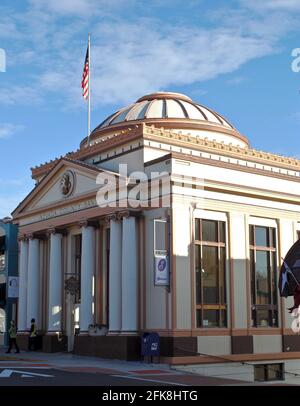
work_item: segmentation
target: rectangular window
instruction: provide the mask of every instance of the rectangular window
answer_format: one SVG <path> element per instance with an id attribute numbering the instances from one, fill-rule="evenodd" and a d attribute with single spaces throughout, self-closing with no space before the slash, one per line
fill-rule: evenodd
<path id="1" fill-rule="evenodd" d="M 196 295 L 196 323 L 197 327 L 211 328 L 226 327 L 227 325 L 226 285 L 226 242 L 225 221 L 217 221 L 201 219 L 195 219 L 195 273 Z"/>
<path id="2" fill-rule="evenodd" d="M 254 368 L 254 380 L 262 382 L 284 380 L 284 364 L 280 363 L 276 364 L 265 364 L 255 365 Z"/>
<path id="3" fill-rule="evenodd" d="M 252 315 L 252 327 L 278 327 L 278 322 L 277 281 L 276 239 L 276 228 L 250 225 L 250 261 L 251 283 Z"/>

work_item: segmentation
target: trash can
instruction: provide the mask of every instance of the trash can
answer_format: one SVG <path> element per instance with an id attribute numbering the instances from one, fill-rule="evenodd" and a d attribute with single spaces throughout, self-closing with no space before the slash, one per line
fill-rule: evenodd
<path id="1" fill-rule="evenodd" d="M 143 333 L 141 343 L 141 356 L 151 362 L 153 361 L 153 357 L 159 357 L 160 355 L 160 339 L 159 334 L 152 332 L 145 332 L 147 333 Z"/>

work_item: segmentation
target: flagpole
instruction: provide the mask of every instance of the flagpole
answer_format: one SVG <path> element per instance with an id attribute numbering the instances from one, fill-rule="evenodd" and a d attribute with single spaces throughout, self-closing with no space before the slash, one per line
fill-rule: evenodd
<path id="1" fill-rule="evenodd" d="M 88 37 L 88 53 L 89 59 L 88 82 L 88 146 L 90 145 L 90 141 L 91 125 L 91 85 L 90 87 L 91 81 L 91 35 L 89 32 Z"/>

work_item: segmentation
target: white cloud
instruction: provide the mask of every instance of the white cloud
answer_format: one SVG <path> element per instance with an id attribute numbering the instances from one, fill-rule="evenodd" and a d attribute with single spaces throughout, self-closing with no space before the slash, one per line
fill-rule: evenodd
<path id="1" fill-rule="evenodd" d="M 246 7 L 251 8 L 258 10 L 280 10 L 289 11 L 300 10 L 300 4 L 299 0 L 263 0 L 265 1 L 257 0 L 240 0 L 241 4 Z"/>
<path id="2" fill-rule="evenodd" d="M 94 95 L 98 103 L 110 103 L 130 101 L 138 96 L 150 91 L 165 90 L 170 86 L 185 85 L 212 79 L 222 74 L 235 71 L 246 62 L 273 52 L 272 44 L 264 39 L 243 36 L 237 31 L 229 29 L 219 29 L 211 30 L 170 28 L 165 32 L 159 31 L 158 27 L 148 26 L 144 24 L 134 26 L 124 24 L 115 26 L 107 25 L 100 28 L 99 36 L 111 39 L 93 48 L 93 61 L 94 73 L 93 77 Z"/>
<path id="3" fill-rule="evenodd" d="M 11 59 L 11 63 L 16 64 L 20 61 L 34 66 L 30 79 L 30 87 L 26 85 L 16 85 L 2 89 L 0 103 L 9 104 L 40 103 L 51 92 L 56 94 L 64 108 L 77 108 L 82 102 L 80 85 L 86 45 L 86 38 L 89 28 L 92 33 L 92 101 L 94 108 L 104 104 L 127 103 L 133 101 L 139 96 L 148 92 L 167 89 L 179 85 L 187 85 L 206 81 L 226 73 L 236 72 L 243 65 L 252 60 L 277 52 L 280 37 L 294 28 L 294 19 L 289 16 L 283 19 L 280 14 L 273 12 L 261 15 L 254 19 L 250 18 L 246 2 L 240 1 L 244 6 L 238 10 L 224 10 L 215 14 L 214 28 L 201 29 L 197 26 L 191 27 L 167 23 L 161 24 L 161 20 L 141 18 L 129 22 L 110 12 L 115 9 L 134 4 L 136 0 L 111 0 L 30 0 L 28 11 L 13 18 L 18 21 L 18 37 L 27 38 L 26 49 L 20 48 Z M 60 24 L 64 16 L 64 25 Z M 94 18 L 89 18 L 90 13 Z"/>
<path id="4" fill-rule="evenodd" d="M 45 10 L 52 13 L 62 16 L 66 15 L 69 16 L 75 16 L 86 17 L 90 15 L 95 15 L 104 14 L 111 10 L 117 9 L 123 6 L 129 7 L 136 0 L 50 0 L 30 0 L 31 7 L 35 9 L 41 10 Z"/>
<path id="5" fill-rule="evenodd" d="M 5 85 L 7 86 L 0 87 L 0 93 L 1 95 L 0 100 L 0 104 L 11 105 L 32 105 L 36 104 L 41 103 L 42 97 L 38 88 L 32 80 L 32 86 L 12 85 L 14 86 Z"/>
<path id="6" fill-rule="evenodd" d="M 4 139 L 9 138 L 14 135 L 18 132 L 23 130 L 25 126 L 13 124 L 9 123 L 5 123 L 1 124 L 0 122 L 0 139 Z M 1 179 L 0 182 L 1 184 Z"/>
<path id="7" fill-rule="evenodd" d="M 10 215 L 13 210 L 17 207 L 19 203 L 23 200 L 27 193 L 19 194 L 20 193 L 16 193 L 14 196 L 11 192 L 10 194 L 6 196 L 1 196 L 0 194 L 0 219 Z M 1 192 L 1 187 L 0 190 Z"/>
<path id="8" fill-rule="evenodd" d="M 208 30 L 171 27 L 159 28 L 159 22 L 145 20 L 138 24 L 114 23 L 98 24 L 94 30 L 92 52 L 92 99 L 94 107 L 104 104 L 127 103 L 148 92 L 160 90 L 166 90 L 170 87 L 178 85 L 185 85 L 212 79 L 219 75 L 236 71 L 242 65 L 253 59 L 270 54 L 274 51 L 272 41 L 261 38 L 242 35 L 238 30 L 227 28 L 214 29 Z M 39 79 L 39 83 L 42 88 L 49 91 L 59 91 L 61 95 L 67 96 L 68 104 L 75 107 L 82 103 L 80 83 L 82 71 L 84 52 L 80 56 L 78 50 L 72 53 L 73 59 L 68 53 L 63 57 L 68 59 L 68 63 L 60 63 L 43 72 Z"/>

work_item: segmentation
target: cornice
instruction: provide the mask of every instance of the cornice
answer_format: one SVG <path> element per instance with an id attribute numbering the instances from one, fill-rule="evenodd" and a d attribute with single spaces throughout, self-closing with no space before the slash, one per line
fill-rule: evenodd
<path id="1" fill-rule="evenodd" d="M 254 161 L 255 157 L 255 162 L 263 164 L 276 165 L 287 169 L 299 171 L 300 169 L 300 160 L 293 158 L 274 154 L 246 147 L 244 148 L 230 144 L 226 144 L 222 142 L 212 141 L 207 138 L 202 138 L 189 134 L 180 134 L 176 132 L 162 128 L 158 129 L 154 126 L 150 127 L 146 125 L 144 127 L 144 135 L 147 136 L 158 137 L 170 140 L 179 141 L 181 144 L 186 142 L 189 146 L 194 145 L 203 151 L 205 150 L 212 153 L 226 153 L 226 156 L 230 156 L 239 159 L 250 160 Z"/>
<path id="2" fill-rule="evenodd" d="M 105 139 L 93 141 L 90 146 L 84 146 L 76 151 L 68 153 L 65 157 L 71 160 L 82 161 L 116 147 L 127 144 L 138 138 L 163 141 L 176 144 L 185 147 L 198 150 L 249 161 L 264 165 L 276 166 L 287 170 L 300 171 L 300 160 L 266 152 L 247 147 L 243 147 L 227 144 L 206 138 L 189 134 L 182 134 L 162 127 L 158 128 L 153 125 L 147 125 L 145 122 L 140 124 L 112 133 L 112 129 L 108 129 L 106 133 L 101 131 L 101 136 L 107 135 Z M 31 169 L 33 178 L 38 179 L 46 175 L 62 158 L 61 157 Z M 244 136 L 240 135 L 240 139 L 245 140 Z"/>
<path id="3" fill-rule="evenodd" d="M 113 133 L 107 134 L 107 137 L 103 140 L 92 141 L 91 146 L 85 146 L 73 152 L 68 153 L 65 157 L 60 157 L 35 167 L 31 168 L 32 176 L 33 179 L 37 179 L 47 174 L 61 159 L 66 158 L 71 160 L 82 161 L 111 149 L 111 148 L 126 144 L 142 136 L 143 132 L 142 129 L 142 125 L 137 125 L 132 128 L 128 128 L 118 132 Z"/>

